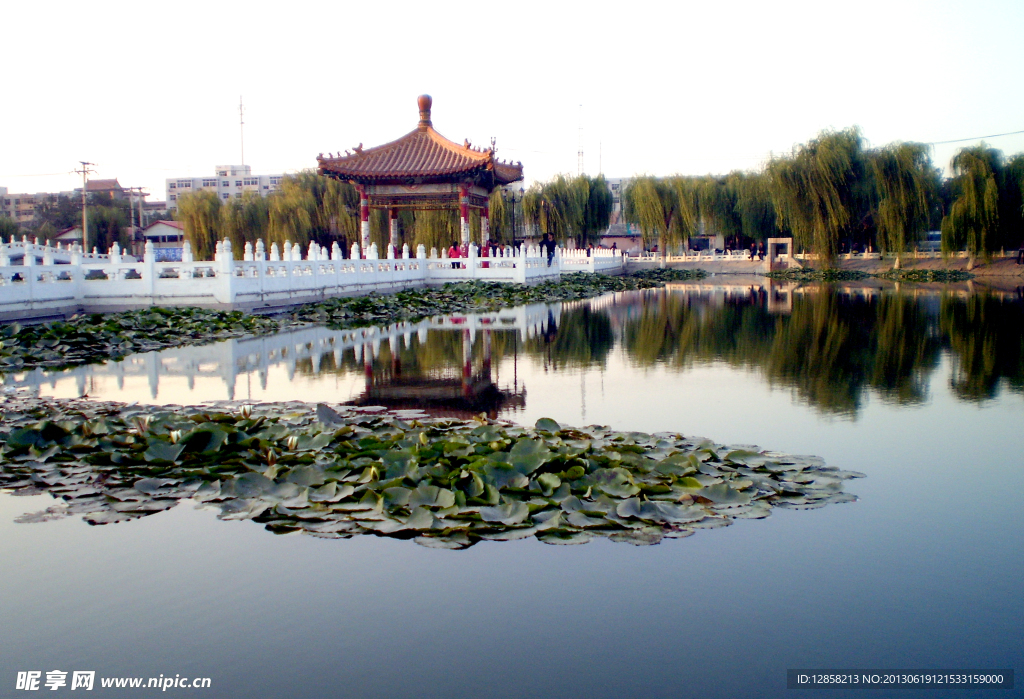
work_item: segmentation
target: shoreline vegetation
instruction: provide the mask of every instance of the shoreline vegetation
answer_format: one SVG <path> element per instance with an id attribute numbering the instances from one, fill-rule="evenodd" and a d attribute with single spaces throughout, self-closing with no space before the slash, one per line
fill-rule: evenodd
<path id="1" fill-rule="evenodd" d="M 533 537 L 550 544 L 582 544 L 598 536 L 642 546 L 691 535 L 700 529 L 728 526 L 736 519 L 761 519 L 775 508 L 811 509 L 858 499 L 842 491 L 843 482 L 864 474 L 827 467 L 820 458 L 733 447 L 674 433 L 617 432 L 601 426 L 571 428 L 542 417 L 532 429 L 497 421 L 432 418 L 423 413 L 293 402 L 276 404 L 154 407 L 8 395 L 0 413 L 0 488 L 22 495 L 49 493 L 61 503 L 18 518 L 19 523 L 43 522 L 79 514 L 90 525 L 118 523 L 156 514 L 187 500 L 218 510 L 220 520 L 254 520 L 277 534 L 299 532 L 333 540 L 367 534 L 412 540 L 431 548 L 463 549 L 485 540 L 505 541 Z"/>
<path id="2" fill-rule="evenodd" d="M 275 317 L 248 315 L 240 311 L 218 311 L 187 307 L 177 308 L 150 308 L 117 313 L 77 315 L 68 320 L 23 326 L 15 322 L 0 327 L 0 377 L 5 372 L 40 368 L 55 369 L 119 359 L 130 354 L 219 341 L 238 337 L 270 334 L 283 329 L 308 324 L 325 324 L 335 328 L 357 327 L 419 319 L 442 314 L 484 312 L 533 303 L 547 303 L 593 297 L 611 291 L 623 291 L 663 286 L 666 282 L 703 278 L 703 270 L 646 270 L 625 276 L 582 274 L 567 275 L 559 281 L 529 286 L 486 282 L 461 282 L 384 294 L 334 298 L 305 305 Z"/>
<path id="3" fill-rule="evenodd" d="M 766 278 L 783 281 L 802 282 L 822 282 L 855 281 L 871 279 L 879 279 L 902 282 L 929 283 L 952 283 L 973 280 L 975 275 L 967 271 L 951 269 L 892 269 L 884 272 L 874 273 L 857 270 L 835 268 L 817 269 L 802 267 L 763 273 Z"/>
<path id="4" fill-rule="evenodd" d="M 822 132 L 806 143 L 795 146 L 791 152 L 775 157 L 759 171 L 735 171 L 723 176 L 638 176 L 629 181 L 621 195 L 624 219 L 640 229 L 646 246 L 656 244 L 661 251 L 687 246 L 691 236 L 720 235 L 729 249 L 744 250 L 771 237 L 792 237 L 798 252 L 816 253 L 824 270 L 836 267 L 841 254 L 852 251 L 878 251 L 903 257 L 927 231 L 941 231 L 941 249 L 946 258 L 954 251 L 966 251 L 973 261 L 1002 249 L 1017 250 L 1024 240 L 1024 152 L 1005 157 L 1002 152 L 982 144 L 961 149 L 949 164 L 953 177 L 944 179 L 932 162 L 927 143 L 895 142 L 879 148 L 868 147 L 857 127 Z"/>

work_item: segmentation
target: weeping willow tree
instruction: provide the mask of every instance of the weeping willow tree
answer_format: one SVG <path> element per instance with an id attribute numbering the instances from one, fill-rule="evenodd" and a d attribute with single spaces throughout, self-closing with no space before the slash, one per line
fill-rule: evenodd
<path id="1" fill-rule="evenodd" d="M 203 190 L 180 195 L 178 198 L 175 219 L 183 224 L 185 240 L 189 241 L 195 260 L 212 260 L 217 240 L 221 238 L 221 201 L 216 192 Z"/>
<path id="2" fill-rule="evenodd" d="M 919 143 L 898 142 L 873 151 L 868 156 L 878 201 L 876 216 L 879 248 L 884 252 L 895 252 L 897 256 L 895 267 L 900 267 L 902 253 L 926 231 L 928 225 L 932 199 L 937 187 L 938 172 L 932 167 L 927 145 Z"/>
<path id="3" fill-rule="evenodd" d="M 600 234 L 609 227 L 614 204 L 612 193 L 603 175 L 599 175 L 595 178 L 582 177 L 586 182 L 588 190 L 588 199 L 579 235 L 577 239 L 577 247 L 582 247 L 589 243 L 596 244 L 600 242 Z"/>
<path id="4" fill-rule="evenodd" d="M 583 175 L 573 178 L 559 175 L 549 182 L 535 184 L 523 195 L 522 208 L 524 222 L 537 226 L 542 233 L 550 233 L 556 241 L 563 244 L 568 240 L 573 240 L 577 248 L 585 247 L 589 243 L 598 243 L 601 232 L 608 227 L 613 206 L 613 199 L 603 175 L 593 178 Z"/>
<path id="5" fill-rule="evenodd" d="M 492 240 L 505 244 L 513 244 L 515 236 L 514 225 L 522 221 L 516 221 L 513 215 L 514 202 L 507 199 L 506 189 L 496 188 L 489 196 L 489 222 Z"/>
<path id="6" fill-rule="evenodd" d="M 863 183 L 864 159 L 860 132 L 854 127 L 843 131 L 822 133 L 805 145 L 797 146 L 790 156 L 774 159 L 767 167 L 773 204 L 777 213 L 779 226 L 791 230 L 798 244 L 815 252 L 823 268 L 832 268 L 838 251 L 840 235 L 854 220 L 854 209 L 862 195 L 857 186 Z"/>
<path id="7" fill-rule="evenodd" d="M 93 245 L 102 251 L 107 250 L 116 242 L 122 250 L 128 249 L 131 242 L 129 234 L 127 216 L 123 210 L 115 207 L 107 206 L 89 206 L 88 211 L 90 237 Z"/>
<path id="8" fill-rule="evenodd" d="M 245 192 L 241 198 L 234 198 L 223 202 L 220 211 L 220 237 L 231 239 L 234 257 L 241 260 L 246 242 L 255 246 L 256 241 L 261 239 L 266 240 L 270 215 L 270 199 L 260 196 L 259 192 Z"/>
<path id="9" fill-rule="evenodd" d="M 699 202 L 700 180 L 690 177 L 675 176 L 668 179 L 667 183 L 673 191 L 674 201 L 676 207 L 672 224 L 676 227 L 681 243 L 686 244 L 688 238 L 695 235 L 699 232 L 700 216 Z"/>
<path id="10" fill-rule="evenodd" d="M 461 242 L 460 224 L 458 211 L 454 209 L 437 209 L 435 210 L 424 210 L 415 212 L 413 231 L 414 246 L 424 245 L 428 253 L 431 248 L 437 248 L 439 252 L 457 242 Z"/>
<path id="11" fill-rule="evenodd" d="M 1017 248 L 1024 239 L 1024 152 L 1013 156 L 1007 160 L 1003 168 L 1003 176 L 1000 190 L 1000 245 L 1009 249 Z"/>
<path id="12" fill-rule="evenodd" d="M 304 248 L 309 242 L 313 229 L 313 222 L 315 214 L 315 200 L 311 192 L 300 187 L 291 185 L 286 181 L 282 181 L 281 189 L 270 199 L 267 233 L 267 246 L 274 244 L 281 246 L 287 242 Z"/>
<path id="13" fill-rule="evenodd" d="M 11 218 L 5 215 L 0 215 L 0 234 L 3 238 L 7 239 L 19 233 L 19 225 Z"/>
<path id="14" fill-rule="evenodd" d="M 766 174 L 735 171 L 726 176 L 727 185 L 733 193 L 735 204 L 735 214 L 737 218 L 741 235 L 750 240 L 765 240 L 778 232 L 779 225 L 772 199 L 769 179 Z"/>
<path id="15" fill-rule="evenodd" d="M 587 200 L 587 192 L 581 188 L 573 186 L 570 180 L 559 174 L 553 181 L 545 183 L 536 183 L 524 194 L 522 208 L 525 221 L 535 226 L 544 234 L 551 234 L 556 241 L 562 244 L 568 239 L 574 237 L 573 222 L 582 219 Z"/>
<path id="16" fill-rule="evenodd" d="M 998 181 L 1001 176 L 1002 158 L 1000 151 L 981 145 L 961 149 L 953 158 L 951 163 L 954 176 L 953 183 L 955 198 L 947 215 L 942 219 L 942 252 L 947 255 L 954 250 L 966 249 L 972 258 L 980 254 L 986 254 L 997 245 L 997 230 L 999 223 L 999 186 Z"/>
<path id="17" fill-rule="evenodd" d="M 279 191 L 270 196 L 269 221 L 267 232 L 268 242 L 284 243 L 288 241 L 305 247 L 311 240 L 328 247 L 336 240 L 344 247 L 359 238 L 359 194 L 352 185 L 333 178 L 322 177 L 311 170 L 283 178 Z M 382 243 L 380 230 L 381 226 L 378 221 L 371 229 L 376 229 L 375 242 Z"/>
<path id="18" fill-rule="evenodd" d="M 651 176 L 641 176 L 632 179 L 625 188 L 621 196 L 624 219 L 629 223 L 635 225 L 640 229 L 644 244 L 648 245 L 656 241 L 663 258 L 669 244 L 680 244 L 684 236 L 684 225 L 681 221 L 680 208 L 680 197 L 673 179 L 668 180 Z"/>
<path id="19" fill-rule="evenodd" d="M 709 175 L 698 179 L 697 187 L 700 216 L 707 234 L 720 234 L 727 238 L 736 238 L 741 232 L 741 224 L 736 207 L 736 195 L 735 188 L 731 187 L 727 178 L 718 178 Z"/>

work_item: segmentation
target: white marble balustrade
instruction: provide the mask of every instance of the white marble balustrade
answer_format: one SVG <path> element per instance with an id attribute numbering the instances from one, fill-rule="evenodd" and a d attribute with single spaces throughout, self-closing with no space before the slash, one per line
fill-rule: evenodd
<path id="1" fill-rule="evenodd" d="M 407 245 L 398 251 L 390 246 L 382 258 L 375 245 L 362 252 L 355 243 L 345 257 L 337 243 L 329 250 L 312 242 L 305 249 L 287 242 L 279 248 L 275 242 L 267 251 L 262 241 L 246 245 L 241 260 L 236 260 L 230 241 L 218 241 L 212 261 L 196 261 L 186 241 L 180 262 L 157 262 L 152 243 L 147 243 L 142 261 L 123 255 L 116 244 L 105 254 L 84 254 L 79 247 L 53 247 L 23 240 L 0 244 L 0 314 L 11 316 L 67 312 L 82 308 L 97 310 L 132 307 L 190 305 L 251 308 L 297 304 L 329 297 L 400 289 L 470 279 L 525 283 L 559 278 L 562 273 L 583 272 L 622 273 L 625 259 L 618 251 L 598 250 L 588 256 L 584 251 L 558 250 L 550 263 L 536 246 L 523 246 L 517 251 L 495 249 L 485 256 L 472 244 L 467 257 L 451 258 L 420 245 L 413 256 Z"/>

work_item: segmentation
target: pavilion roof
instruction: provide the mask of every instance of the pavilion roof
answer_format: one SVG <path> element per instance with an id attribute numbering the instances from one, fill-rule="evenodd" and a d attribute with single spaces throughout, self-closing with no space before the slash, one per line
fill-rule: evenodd
<path id="1" fill-rule="evenodd" d="M 102 179 L 88 180 L 86 184 L 86 192 L 104 192 L 114 190 L 123 190 L 117 179 L 114 179 Z"/>
<path id="2" fill-rule="evenodd" d="M 431 98 L 425 95 L 419 98 L 420 121 L 416 129 L 393 141 L 373 148 L 363 149 L 361 144 L 355 148 L 355 152 L 335 157 L 324 157 L 322 153 L 317 159 L 320 173 L 365 184 L 399 183 L 409 179 L 437 182 L 458 181 L 483 178 L 489 187 L 511 183 L 523 179 L 522 163 L 507 163 L 496 159 L 493 148 L 474 148 L 468 141 L 458 144 L 447 139 L 433 128 L 430 118 Z"/>

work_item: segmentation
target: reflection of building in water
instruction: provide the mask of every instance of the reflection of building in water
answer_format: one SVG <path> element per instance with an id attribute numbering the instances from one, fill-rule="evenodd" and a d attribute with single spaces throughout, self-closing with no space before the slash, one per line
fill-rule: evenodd
<path id="1" fill-rule="evenodd" d="M 447 364 L 428 369 L 417 365 L 410 373 L 403 373 L 402 355 L 395 340 L 390 346 L 390 362 L 383 363 L 378 371 L 374 371 L 373 358 L 369 353 L 364 353 L 365 391 L 349 404 L 364 406 L 377 405 L 395 409 L 419 409 L 454 417 L 467 417 L 483 413 L 494 420 L 502 410 L 525 407 L 525 387 L 520 389 L 517 378 L 519 333 L 485 328 L 481 334 L 481 349 L 479 361 L 475 361 L 473 335 L 470 329 L 453 324 L 451 329 L 460 330 L 461 340 L 461 362 L 457 365 L 449 359 Z M 492 360 L 493 342 L 492 333 L 511 334 L 515 349 L 513 359 L 514 382 L 512 387 L 499 388 L 492 376 Z M 448 319 L 454 323 L 463 319 L 456 317 Z"/>
<path id="2" fill-rule="evenodd" d="M 227 393 L 197 396 L 194 400 L 247 398 L 246 387 L 250 381 L 266 393 L 271 367 L 283 367 L 290 382 L 298 372 L 315 376 L 328 371 L 342 372 L 357 371 L 380 356 L 382 345 L 395 357 L 403 344 L 406 349 L 425 345 L 429 334 L 456 337 L 467 334 L 471 347 L 480 334 L 489 348 L 492 333 L 515 336 L 517 349 L 525 340 L 544 333 L 551 313 L 556 318 L 560 313 L 559 305 L 535 304 L 496 312 L 429 318 L 417 322 L 405 321 L 386 326 L 334 330 L 321 326 L 311 326 L 269 336 L 239 339 L 202 346 L 190 346 L 132 355 L 121 361 L 82 366 L 62 371 L 34 370 L 2 377 L 4 385 L 31 389 L 37 396 L 44 386 L 56 390 L 58 383 L 63 384 L 65 394 L 73 392 L 77 396 L 97 395 L 100 383 L 112 380 L 121 392 L 130 378 L 136 386 L 144 378 L 153 401 L 159 397 L 161 379 L 185 379 L 190 392 L 195 391 L 196 381 L 204 381 L 208 391 L 211 381 L 221 383 Z M 440 366 L 450 366 L 456 373 L 463 370 L 459 353 L 450 351 L 435 359 Z M 524 400 L 525 394 L 514 380 L 508 400 Z M 350 396 L 320 395 L 304 397 L 310 400 L 342 401 Z"/>

